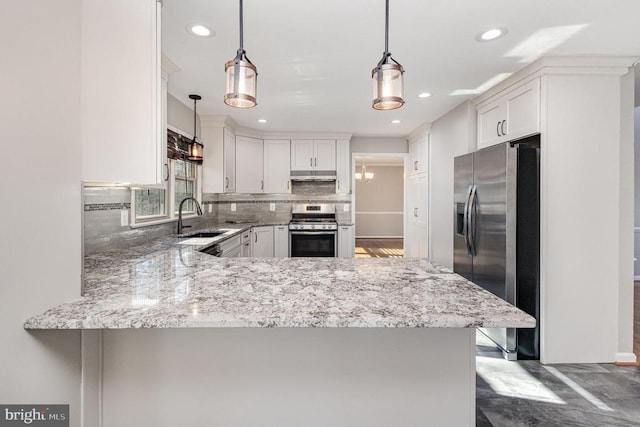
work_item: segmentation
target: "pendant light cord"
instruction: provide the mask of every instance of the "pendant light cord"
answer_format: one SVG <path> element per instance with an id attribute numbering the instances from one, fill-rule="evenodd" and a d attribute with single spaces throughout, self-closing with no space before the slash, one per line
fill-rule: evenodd
<path id="1" fill-rule="evenodd" d="M 389 22 L 389 0 L 386 0 L 385 22 L 385 53 L 388 53 L 389 49 L 388 48 L 388 42 Z"/>
<path id="2" fill-rule="evenodd" d="M 196 138 L 197 122 L 196 117 L 197 119 L 197 112 L 196 108 L 197 103 L 197 99 L 194 99 L 194 132 L 193 139 L 194 143 L 196 142 Z"/>
<path id="3" fill-rule="evenodd" d="M 243 0 L 239 1 L 240 6 L 239 11 L 240 9 L 239 23 L 240 21 L 240 50 L 244 51 L 243 46 Z"/>

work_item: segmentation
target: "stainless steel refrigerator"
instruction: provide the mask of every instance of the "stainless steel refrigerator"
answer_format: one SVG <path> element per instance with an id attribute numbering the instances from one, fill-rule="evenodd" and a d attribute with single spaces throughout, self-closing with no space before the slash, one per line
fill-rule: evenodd
<path id="1" fill-rule="evenodd" d="M 536 318 L 538 323 L 536 329 L 492 328 L 483 328 L 479 330 L 496 343 L 505 353 L 505 357 L 511 360 L 520 359 L 539 359 L 539 324 L 540 320 L 539 251 L 540 232 L 539 209 L 539 167 L 540 139 L 538 134 L 528 138 L 493 146 L 454 159 L 454 271 L 487 290 L 513 304 Z"/>

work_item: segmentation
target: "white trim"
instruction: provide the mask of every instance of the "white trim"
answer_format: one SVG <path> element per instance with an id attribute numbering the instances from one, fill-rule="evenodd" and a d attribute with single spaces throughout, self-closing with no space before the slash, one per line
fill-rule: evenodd
<path id="1" fill-rule="evenodd" d="M 635 363 L 637 362 L 637 358 L 635 354 L 633 353 L 621 352 L 615 354 L 615 362 L 618 363 Z"/>

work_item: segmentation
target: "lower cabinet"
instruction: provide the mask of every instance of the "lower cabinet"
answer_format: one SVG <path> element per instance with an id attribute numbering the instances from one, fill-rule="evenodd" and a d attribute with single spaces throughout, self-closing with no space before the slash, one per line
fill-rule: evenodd
<path id="1" fill-rule="evenodd" d="M 220 257 L 241 257 L 241 236 L 235 236 L 221 243 L 220 246 L 221 253 Z"/>
<path id="2" fill-rule="evenodd" d="M 251 229 L 246 229 L 248 230 L 243 231 L 241 235 L 241 251 L 240 256 L 243 257 L 251 257 Z"/>
<path id="3" fill-rule="evenodd" d="M 251 247 L 251 253 L 253 257 L 274 257 L 274 226 L 261 226 L 252 228 Z"/>
<path id="4" fill-rule="evenodd" d="M 278 225 L 280 226 L 274 226 L 274 257 L 279 258 L 285 258 L 289 256 L 289 235 L 288 226 Z"/>
<path id="5" fill-rule="evenodd" d="M 404 243 L 404 258 L 428 258 L 428 234 L 427 227 L 419 224 L 409 222 L 405 240 Z"/>
<path id="6" fill-rule="evenodd" d="M 354 245 L 353 226 L 339 226 L 337 235 L 338 243 L 338 251 L 337 256 L 340 258 L 354 258 Z"/>

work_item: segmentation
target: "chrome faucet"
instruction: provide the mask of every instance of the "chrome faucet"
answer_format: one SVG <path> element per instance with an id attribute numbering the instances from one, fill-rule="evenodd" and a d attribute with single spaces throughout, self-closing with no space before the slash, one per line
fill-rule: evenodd
<path id="1" fill-rule="evenodd" d="M 197 215 L 202 216 L 203 212 L 197 200 L 193 197 L 186 197 L 181 200 L 179 207 L 178 216 L 177 230 L 177 234 L 182 234 L 184 228 L 192 227 L 189 225 L 183 226 L 182 215 L 183 204 L 188 200 L 192 200 L 195 203 Z"/>

